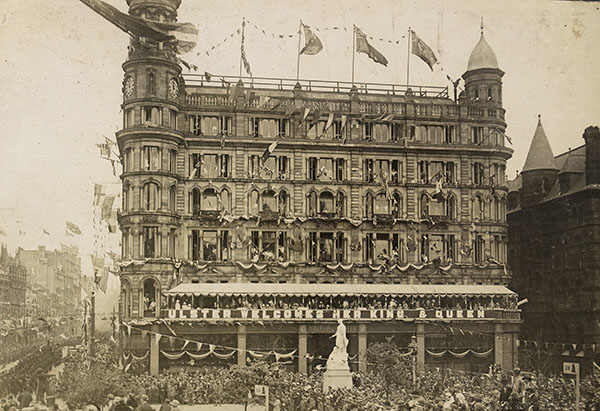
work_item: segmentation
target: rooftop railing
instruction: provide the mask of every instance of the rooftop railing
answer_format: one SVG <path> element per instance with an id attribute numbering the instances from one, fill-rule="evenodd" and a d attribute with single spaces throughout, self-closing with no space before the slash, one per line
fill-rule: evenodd
<path id="1" fill-rule="evenodd" d="M 227 76 L 219 75 L 197 74 L 183 74 L 186 85 L 190 87 L 222 87 L 226 88 L 234 85 L 240 80 L 248 87 L 256 89 L 285 90 L 289 90 L 300 89 L 305 91 L 320 92 L 350 92 L 354 90 L 359 93 L 368 94 L 405 95 L 410 88 L 414 95 L 420 97 L 443 98 L 448 98 L 448 87 L 413 85 L 402 85 L 383 83 L 370 83 L 320 80 L 275 78 L 263 77 Z"/>

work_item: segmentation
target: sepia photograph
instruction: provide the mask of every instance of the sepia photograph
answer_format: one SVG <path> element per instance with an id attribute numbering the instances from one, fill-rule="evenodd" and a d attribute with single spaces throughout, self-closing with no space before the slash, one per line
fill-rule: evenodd
<path id="1" fill-rule="evenodd" d="M 502 0 L 1 0 L 0 5 L 0 176 L 0 410 L 138 411 L 589 411 L 600 407 L 600 1 Z"/>

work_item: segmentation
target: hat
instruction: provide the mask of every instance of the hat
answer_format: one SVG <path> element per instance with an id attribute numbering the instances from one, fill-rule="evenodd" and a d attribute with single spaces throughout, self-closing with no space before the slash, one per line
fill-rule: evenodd
<path id="1" fill-rule="evenodd" d="M 171 401 L 170 404 L 170 405 L 174 407 L 178 407 L 180 404 L 178 400 L 175 399 Z"/>
<path id="2" fill-rule="evenodd" d="M 114 395 L 112 394 L 108 394 L 108 398 L 110 399 L 114 399 Z"/>
<path id="3" fill-rule="evenodd" d="M 521 368 L 515 367 L 513 371 L 514 371 L 515 374 L 519 374 L 521 370 L 519 369 Z"/>

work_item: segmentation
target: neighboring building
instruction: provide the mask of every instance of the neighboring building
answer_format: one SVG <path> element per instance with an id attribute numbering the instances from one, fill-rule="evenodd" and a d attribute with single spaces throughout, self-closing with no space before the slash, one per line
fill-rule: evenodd
<path id="1" fill-rule="evenodd" d="M 588 127 L 583 135 L 586 144 L 554 157 L 540 120 L 537 126 L 525 164 L 520 175 L 510 183 L 508 220 L 509 226 L 509 263 L 514 275 L 512 284 L 521 298 L 527 298 L 528 302 L 522 306 L 524 325 L 522 329 L 522 339 L 536 342 L 541 347 L 547 348 L 545 342 L 555 342 L 551 346 L 559 355 L 555 358 L 553 371 L 559 372 L 563 361 L 583 361 L 583 369 L 589 373 L 591 366 L 590 360 L 596 353 L 596 345 L 600 346 L 600 133 L 598 127 Z M 574 357 L 570 359 L 564 356 L 568 354 Z"/>
<path id="2" fill-rule="evenodd" d="M 123 164 L 123 206 L 118 220 L 122 231 L 121 309 L 129 334 L 124 347 L 136 355 L 147 355 L 150 371 L 209 362 L 242 364 L 270 350 L 291 355 L 292 368 L 306 373 L 330 353 L 337 316 L 347 323 L 353 369 L 366 369 L 366 346 L 392 335 L 403 348 L 416 335 L 418 363 L 486 372 L 492 362 L 511 369 L 516 363 L 520 314 L 514 307 L 515 294 L 505 287 L 511 275 L 505 266 L 507 241 L 505 164 L 513 151 L 505 146 L 502 76 L 496 57 L 482 35 L 464 72 L 465 90 L 455 101 L 448 97 L 448 88 L 345 83 L 341 82 L 277 80 L 183 75 L 172 44 L 133 38 L 123 70 L 123 129 L 116 134 Z M 130 14 L 152 20 L 175 21 L 180 0 L 128 0 Z M 200 350 L 178 339 L 148 337 L 148 332 L 171 335 L 171 329 L 178 337 L 206 343 Z M 212 353 L 210 344 L 241 349 L 235 356 L 223 351 Z M 470 348 L 475 353 L 462 356 Z"/>
<path id="3" fill-rule="evenodd" d="M 81 260 L 77 253 L 69 249 L 47 251 L 44 246 L 40 246 L 35 250 L 26 250 L 18 248 L 16 256 L 21 265 L 26 266 L 29 273 L 30 298 L 38 304 L 29 308 L 32 314 L 44 316 L 70 316 L 79 314 L 81 302 Z"/>
<path id="4" fill-rule="evenodd" d="M 25 267 L 21 265 L 17 259 L 9 255 L 6 246 L 3 245 L 0 260 L 0 270 L 5 272 L 4 280 L 7 287 L 3 292 L 3 298 L 8 304 L 3 305 L 3 318 L 12 320 L 23 319 L 28 313 L 26 302 L 27 278 L 27 271 Z"/>

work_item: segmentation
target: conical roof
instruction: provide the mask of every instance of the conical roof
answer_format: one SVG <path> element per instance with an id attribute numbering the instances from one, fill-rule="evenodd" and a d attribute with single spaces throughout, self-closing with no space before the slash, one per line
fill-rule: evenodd
<path id="1" fill-rule="evenodd" d="M 467 71 L 485 68 L 499 69 L 497 58 L 495 53 L 486 41 L 482 31 L 481 37 L 478 43 L 473 50 L 470 56 L 468 63 Z"/>
<path id="2" fill-rule="evenodd" d="M 558 170 L 554 156 L 546 135 L 540 120 L 538 120 L 538 124 L 532 141 L 528 153 L 522 172 L 527 171 L 545 169 L 551 169 Z"/>

